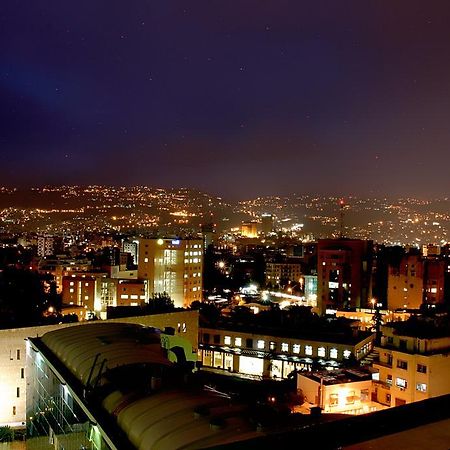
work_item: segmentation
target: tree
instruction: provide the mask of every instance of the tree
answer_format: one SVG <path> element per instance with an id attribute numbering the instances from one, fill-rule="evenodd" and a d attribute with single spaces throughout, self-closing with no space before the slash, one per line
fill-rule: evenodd
<path id="1" fill-rule="evenodd" d="M 146 306 L 147 311 L 151 313 L 159 313 L 170 312 L 175 310 L 174 302 L 166 292 L 162 293 L 152 294 L 152 296 L 149 300 L 149 302 Z"/>

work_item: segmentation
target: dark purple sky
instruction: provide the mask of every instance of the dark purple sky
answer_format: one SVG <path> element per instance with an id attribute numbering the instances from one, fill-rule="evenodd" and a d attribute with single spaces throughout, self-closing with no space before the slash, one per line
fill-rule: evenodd
<path id="1" fill-rule="evenodd" d="M 450 136 L 450 2 L 446 0 L 428 2 L 421 0 L 336 1 L 192 0 L 187 1 L 153 0 L 56 0 L 0 1 L 0 184 L 95 183 L 195 187 L 234 198 L 295 192 L 445 196 L 449 194 Z"/>

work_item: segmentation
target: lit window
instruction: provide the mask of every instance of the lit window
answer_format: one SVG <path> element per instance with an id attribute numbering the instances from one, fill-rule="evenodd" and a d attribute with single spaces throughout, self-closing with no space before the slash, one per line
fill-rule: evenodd
<path id="1" fill-rule="evenodd" d="M 345 359 L 348 359 L 350 357 L 351 353 L 351 351 L 349 350 L 344 350 L 343 355 Z"/>
<path id="2" fill-rule="evenodd" d="M 87 281 L 85 284 L 86 287 L 90 285 L 89 284 Z"/>
<path id="3" fill-rule="evenodd" d="M 306 345 L 305 348 L 305 355 L 307 355 L 311 356 L 313 352 L 313 349 L 311 345 Z"/>
<path id="4" fill-rule="evenodd" d="M 300 345 L 298 344 L 294 344 L 293 347 L 292 351 L 294 352 L 292 353 L 298 353 L 296 354 L 300 353 Z"/>
<path id="5" fill-rule="evenodd" d="M 242 344 L 242 338 L 240 337 L 236 337 L 235 340 L 235 346 L 240 347 Z"/>
<path id="6" fill-rule="evenodd" d="M 260 349 L 264 349 L 265 347 L 265 341 L 263 340 L 258 340 L 257 343 L 257 348 Z"/>
<path id="7" fill-rule="evenodd" d="M 281 346 L 281 351 L 284 352 L 288 352 L 289 350 L 289 344 L 287 343 L 282 343 Z"/>
<path id="8" fill-rule="evenodd" d="M 325 348 L 323 347 L 319 347 L 317 351 L 318 357 L 325 357 Z"/>
<path id="9" fill-rule="evenodd" d="M 386 381 L 386 382 L 388 385 L 392 385 L 392 376 L 391 374 L 387 374 Z"/>
<path id="10" fill-rule="evenodd" d="M 144 263 L 148 263 L 149 259 L 147 257 L 145 258 L 144 259 Z"/>
<path id="11" fill-rule="evenodd" d="M 336 348 L 332 348 L 331 350 L 330 348 L 330 358 L 337 359 L 338 355 L 338 350 Z"/>
<path id="12" fill-rule="evenodd" d="M 121 297 L 121 299 L 128 299 L 128 295 L 126 294 L 122 294 Z"/>
<path id="13" fill-rule="evenodd" d="M 416 386 L 416 390 L 420 392 L 427 392 L 427 385 L 424 383 L 417 383 Z"/>
<path id="14" fill-rule="evenodd" d="M 72 280 L 70 283 L 70 286 L 73 286 L 74 284 L 74 283 Z"/>
<path id="15" fill-rule="evenodd" d="M 231 337 L 229 336 L 224 336 L 224 344 L 227 345 L 231 345 Z"/>
<path id="16" fill-rule="evenodd" d="M 405 389 L 407 386 L 407 381 L 405 379 L 397 377 L 396 380 L 396 385 L 397 387 Z"/>
<path id="17" fill-rule="evenodd" d="M 276 342 L 272 341 L 269 344 L 269 348 L 271 351 L 275 351 L 276 349 Z"/>
<path id="18" fill-rule="evenodd" d="M 134 300 L 138 299 L 138 295 L 133 294 L 129 297 Z"/>
<path id="19" fill-rule="evenodd" d="M 87 300 L 89 299 L 89 296 L 87 295 L 85 295 L 84 299 Z"/>
<path id="20" fill-rule="evenodd" d="M 72 288 L 70 288 L 69 291 L 70 293 L 74 293 L 74 289 Z"/>

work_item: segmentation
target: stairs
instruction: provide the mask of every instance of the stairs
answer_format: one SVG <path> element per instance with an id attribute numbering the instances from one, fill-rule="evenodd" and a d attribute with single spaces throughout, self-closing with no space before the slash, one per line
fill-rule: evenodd
<path id="1" fill-rule="evenodd" d="M 369 353 L 361 360 L 360 361 L 361 366 L 372 366 L 372 364 L 373 362 L 378 360 L 379 358 L 379 353 L 377 350 L 373 350 Z"/>

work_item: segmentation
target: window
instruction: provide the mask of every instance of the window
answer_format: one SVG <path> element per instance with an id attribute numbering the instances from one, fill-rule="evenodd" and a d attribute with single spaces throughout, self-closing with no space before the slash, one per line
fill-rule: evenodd
<path id="1" fill-rule="evenodd" d="M 318 357 L 325 357 L 326 354 L 325 347 L 319 347 L 317 351 L 317 353 Z"/>
<path id="2" fill-rule="evenodd" d="M 17 387 L 16 394 L 17 398 L 21 397 L 20 396 L 20 387 Z"/>
<path id="3" fill-rule="evenodd" d="M 405 389 L 407 386 L 407 381 L 405 379 L 397 377 L 396 380 L 396 385 L 397 387 Z"/>
<path id="4" fill-rule="evenodd" d="M 229 336 L 224 336 L 224 344 L 227 345 L 231 345 L 231 337 Z"/>
<path id="5" fill-rule="evenodd" d="M 16 406 L 13 406 L 12 414 L 15 415 L 16 415 Z"/>
<path id="6" fill-rule="evenodd" d="M 208 343 L 209 343 L 210 339 L 210 334 L 208 333 L 203 333 L 203 342 Z"/>
<path id="7" fill-rule="evenodd" d="M 427 372 L 427 367 L 426 365 L 418 364 L 417 365 L 417 372 L 426 374 Z"/>
<path id="8" fill-rule="evenodd" d="M 420 392 L 427 392 L 427 385 L 424 383 L 417 383 L 416 386 L 416 390 Z"/>
<path id="9" fill-rule="evenodd" d="M 20 360 L 20 349 L 17 349 L 16 355 L 16 359 L 19 360 Z"/>
<path id="10" fill-rule="evenodd" d="M 362 389 L 360 392 L 360 398 L 362 402 L 370 401 L 369 400 L 369 389 Z"/>
<path id="11" fill-rule="evenodd" d="M 147 257 L 145 258 L 144 259 L 144 263 L 148 263 L 149 259 Z"/>
<path id="12" fill-rule="evenodd" d="M 292 353 L 298 353 L 296 354 L 300 353 L 300 345 L 298 344 L 294 344 L 293 347 L 292 351 L 294 352 Z"/>
<path id="13" fill-rule="evenodd" d="M 253 348 L 253 339 L 249 338 L 247 338 L 246 341 L 246 347 L 249 348 Z"/>
<path id="14" fill-rule="evenodd" d="M 187 332 L 187 328 L 186 323 L 183 322 L 182 325 L 182 332 L 185 333 Z"/>
<path id="15" fill-rule="evenodd" d="M 242 345 L 242 338 L 240 337 L 236 337 L 235 340 L 235 346 L 237 347 L 241 347 Z"/>
<path id="16" fill-rule="evenodd" d="M 355 398 L 355 391 L 349 391 L 347 396 L 346 397 L 346 404 L 353 404 L 357 398 L 356 396 Z"/>
<path id="17" fill-rule="evenodd" d="M 214 343 L 216 344 L 220 344 L 220 336 L 221 335 L 217 334 L 215 335 L 214 336 Z"/>
<path id="18" fill-rule="evenodd" d="M 388 336 L 387 339 L 387 343 L 389 344 L 393 344 L 394 341 L 392 336 Z"/>
<path id="19" fill-rule="evenodd" d="M 330 348 L 330 358 L 337 359 L 338 355 L 338 350 L 336 348 L 332 348 L 331 350 Z"/>
<path id="20" fill-rule="evenodd" d="M 24 370 L 26 369 L 22 368 L 21 369 L 21 379 L 24 379 Z"/>
<path id="21" fill-rule="evenodd" d="M 407 341 L 405 340 L 400 339 L 399 344 L 399 346 L 400 350 L 407 350 Z"/>
<path id="22" fill-rule="evenodd" d="M 345 359 L 346 359 L 350 358 L 351 352 L 350 350 L 344 350 L 343 355 Z"/>
<path id="23" fill-rule="evenodd" d="M 265 347 L 265 341 L 263 340 L 258 340 L 257 343 L 257 348 L 260 349 L 264 349 Z"/>
<path id="24" fill-rule="evenodd" d="M 283 343 L 282 342 L 281 347 L 282 352 L 288 352 L 289 350 L 289 344 L 287 343 Z"/>
<path id="25" fill-rule="evenodd" d="M 337 406 L 338 404 L 338 394 L 330 394 L 329 399 L 329 405 L 332 406 Z"/>
<path id="26" fill-rule="evenodd" d="M 276 349 L 276 342 L 272 341 L 271 340 L 269 344 L 269 348 L 271 351 L 275 351 Z"/>
<path id="27" fill-rule="evenodd" d="M 386 378 L 386 382 L 388 385 L 392 385 L 392 375 L 390 374 L 388 374 Z"/>
<path id="28" fill-rule="evenodd" d="M 404 369 L 402 370 L 407 370 L 408 366 L 407 362 L 399 359 L 398 361 L 397 359 L 397 368 Z"/>
<path id="29" fill-rule="evenodd" d="M 310 345 L 306 345 L 305 348 L 305 355 L 307 355 L 311 356 L 313 352 L 312 346 Z"/>

